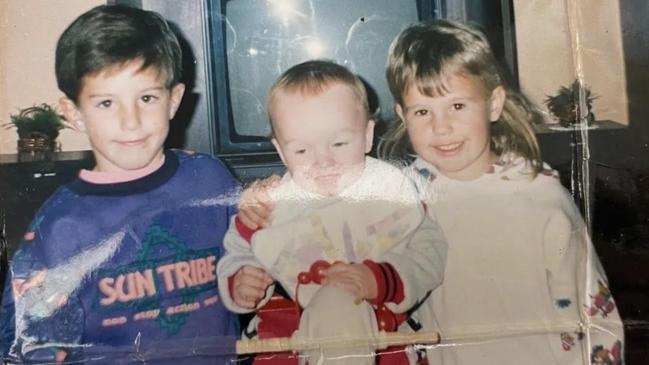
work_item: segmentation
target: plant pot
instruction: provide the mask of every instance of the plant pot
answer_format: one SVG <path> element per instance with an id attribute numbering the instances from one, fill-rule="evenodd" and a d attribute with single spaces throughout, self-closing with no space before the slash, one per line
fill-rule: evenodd
<path id="1" fill-rule="evenodd" d="M 56 141 L 48 137 L 45 136 L 41 137 L 19 138 L 17 142 L 17 147 L 18 153 L 27 153 L 32 154 L 41 153 L 54 152 L 56 148 Z"/>

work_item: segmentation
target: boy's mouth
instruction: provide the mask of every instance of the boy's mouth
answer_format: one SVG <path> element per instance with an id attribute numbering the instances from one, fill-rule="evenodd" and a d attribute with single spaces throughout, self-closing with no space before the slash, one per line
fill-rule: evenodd
<path id="1" fill-rule="evenodd" d="M 119 144 L 124 146 L 127 147 L 133 147 L 138 146 L 144 143 L 146 139 L 147 138 L 140 138 L 142 139 L 132 140 L 118 141 Z"/>

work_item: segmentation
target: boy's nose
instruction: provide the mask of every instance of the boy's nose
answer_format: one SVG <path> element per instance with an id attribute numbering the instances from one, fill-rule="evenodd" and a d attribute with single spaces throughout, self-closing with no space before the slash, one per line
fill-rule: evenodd
<path id="1" fill-rule="evenodd" d="M 122 129 L 127 130 L 134 130 L 140 127 L 141 123 L 140 116 L 135 110 L 131 109 L 124 109 L 121 114 L 121 125 Z"/>

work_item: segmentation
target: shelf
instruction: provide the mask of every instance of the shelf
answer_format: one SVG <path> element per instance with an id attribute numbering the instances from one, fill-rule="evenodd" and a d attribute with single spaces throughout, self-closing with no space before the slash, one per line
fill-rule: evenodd
<path id="1" fill-rule="evenodd" d="M 624 129 L 628 127 L 628 126 L 609 120 L 598 120 L 585 127 L 580 125 L 573 127 L 563 127 L 558 124 L 543 124 L 534 126 L 537 134 L 541 134 L 564 133 L 584 131 L 593 132 L 597 131 L 608 130 Z"/>
<path id="2" fill-rule="evenodd" d="M 27 153 L 13 154 L 0 154 L 0 165 L 6 164 L 25 163 L 33 163 L 54 162 L 61 161 L 84 160 L 92 160 L 92 151 L 68 151 L 66 152 L 34 153 L 34 154 Z"/>

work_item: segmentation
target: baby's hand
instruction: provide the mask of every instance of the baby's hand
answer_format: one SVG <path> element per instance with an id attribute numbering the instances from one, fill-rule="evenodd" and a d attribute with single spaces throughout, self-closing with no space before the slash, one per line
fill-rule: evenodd
<path id="1" fill-rule="evenodd" d="M 240 200 L 238 217 L 241 222 L 250 229 L 256 229 L 268 226 L 270 222 L 270 218 L 273 207 L 272 203 L 268 194 L 268 190 L 277 186 L 281 179 L 278 175 L 273 175 L 263 180 L 258 180 L 254 182 L 247 188 L 243 191 Z"/>
<path id="2" fill-rule="evenodd" d="M 351 293 L 360 299 L 364 299 L 373 300 L 378 294 L 378 290 L 376 280 L 370 268 L 363 264 L 336 263 L 324 271 L 324 278 L 321 284 L 335 286 L 341 288 Z"/>
<path id="3" fill-rule="evenodd" d="M 260 268 L 248 265 L 244 265 L 234 276 L 230 290 L 234 303 L 243 308 L 250 309 L 254 309 L 262 298 L 265 296 L 266 289 L 273 283 L 273 280 L 267 272 Z"/>

